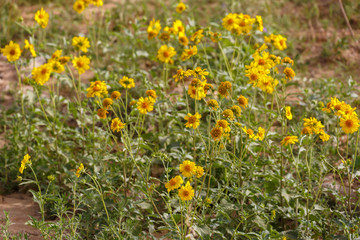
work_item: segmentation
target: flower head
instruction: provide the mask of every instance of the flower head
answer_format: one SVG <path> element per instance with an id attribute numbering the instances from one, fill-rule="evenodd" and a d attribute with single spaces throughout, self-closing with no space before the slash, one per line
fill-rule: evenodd
<path id="1" fill-rule="evenodd" d="M 184 49 L 184 50 L 180 58 L 183 61 L 185 61 L 191 58 L 191 57 L 196 55 L 198 51 L 197 46 L 195 45 L 193 46 L 189 46 L 189 48 Z"/>
<path id="2" fill-rule="evenodd" d="M 235 115 L 240 116 L 241 114 L 241 107 L 237 106 L 238 105 L 233 105 L 231 108 L 231 109 Z"/>
<path id="3" fill-rule="evenodd" d="M 191 185 L 190 184 L 189 180 L 184 187 L 183 185 L 179 190 L 178 194 L 181 199 L 181 200 L 185 201 L 190 200 L 192 199 L 194 195 L 194 191 Z"/>
<path id="4" fill-rule="evenodd" d="M 99 110 L 98 108 L 97 116 L 98 114 L 99 118 L 104 119 L 106 119 L 108 112 L 105 108 L 100 108 Z"/>
<path id="5" fill-rule="evenodd" d="M 105 81 L 94 81 L 96 82 L 91 82 L 91 84 L 89 88 L 87 88 L 87 98 L 91 98 L 95 96 L 99 97 L 103 97 L 108 94 L 107 87 Z"/>
<path id="6" fill-rule="evenodd" d="M 191 113 L 189 113 L 183 118 L 188 122 L 184 124 L 187 128 L 191 128 L 195 129 L 200 125 L 200 121 L 201 115 L 199 113 L 195 113 L 193 116 Z"/>
<path id="7" fill-rule="evenodd" d="M 35 81 L 37 84 L 42 85 L 48 81 L 49 80 L 52 69 L 51 65 L 49 64 L 45 64 L 33 69 L 32 72 L 32 77 Z"/>
<path id="8" fill-rule="evenodd" d="M 132 78 L 128 78 L 127 76 L 123 76 L 123 78 L 119 80 L 119 83 L 125 88 L 134 88 L 135 86 L 134 79 Z"/>
<path id="9" fill-rule="evenodd" d="M 215 111 L 216 110 L 220 107 L 219 106 L 218 102 L 214 99 L 210 99 L 207 103 L 207 104 L 211 109 Z"/>
<path id="10" fill-rule="evenodd" d="M 36 54 L 33 44 L 30 44 L 28 40 L 25 40 L 25 44 L 24 48 L 29 50 L 32 55 L 32 57 L 36 57 Z"/>
<path id="11" fill-rule="evenodd" d="M 263 140 L 265 137 L 265 129 L 261 127 L 259 127 L 258 130 L 258 135 L 257 133 L 256 137 L 259 141 L 263 141 Z"/>
<path id="12" fill-rule="evenodd" d="M 78 72 L 80 75 L 84 73 L 86 70 L 90 69 L 90 59 L 86 56 L 81 56 L 79 57 L 75 57 L 72 61 L 72 62 L 74 66 L 78 71 Z"/>
<path id="13" fill-rule="evenodd" d="M 295 77 L 295 73 L 293 69 L 288 67 L 287 66 L 284 70 L 285 78 L 289 80 L 293 79 Z"/>
<path id="14" fill-rule="evenodd" d="M 159 48 L 157 57 L 161 62 L 168 63 L 172 63 L 172 57 L 176 55 L 176 52 L 174 48 L 166 45 L 163 45 Z"/>
<path id="15" fill-rule="evenodd" d="M 1 49 L 1 53 L 6 57 L 9 62 L 11 62 L 15 61 L 19 59 L 21 55 L 21 49 L 19 45 L 19 44 L 12 42 L 14 41 L 9 41 L 11 42 L 3 48 Z"/>
<path id="16" fill-rule="evenodd" d="M 229 128 L 229 123 L 225 120 L 218 120 L 216 124 L 216 127 L 220 127 L 224 129 L 222 130 L 226 133 L 231 131 L 230 126 Z"/>
<path id="17" fill-rule="evenodd" d="M 242 107 L 244 110 L 248 105 L 248 100 L 245 96 L 241 95 L 240 95 L 237 100 L 240 107 Z"/>
<path id="18" fill-rule="evenodd" d="M 137 108 L 141 114 L 145 114 L 149 112 L 153 111 L 155 101 L 154 100 L 152 97 L 146 97 L 145 100 L 142 96 L 138 101 L 137 104 Z"/>
<path id="19" fill-rule="evenodd" d="M 289 120 L 292 120 L 293 117 L 291 111 L 291 107 L 290 106 L 286 106 L 285 109 L 286 118 Z"/>
<path id="20" fill-rule="evenodd" d="M 219 141 L 221 138 L 223 134 L 223 132 L 224 132 L 222 127 L 214 127 L 211 131 L 210 133 L 212 138 L 213 138 L 214 141 Z"/>
<path id="21" fill-rule="evenodd" d="M 343 131 L 347 134 L 349 134 L 353 133 L 357 131 L 359 127 L 359 120 L 357 115 L 354 111 L 352 114 L 343 115 L 340 119 L 340 126 L 341 126 Z"/>
<path id="22" fill-rule="evenodd" d="M 111 130 L 114 132 L 118 132 L 125 127 L 125 123 L 122 123 L 120 119 L 118 118 L 114 118 L 112 121 L 111 126 Z"/>
<path id="23" fill-rule="evenodd" d="M 90 43 L 88 39 L 89 38 L 79 36 L 77 37 L 73 37 L 72 42 L 72 47 L 73 45 L 76 49 L 86 53 L 88 48 L 90 48 Z"/>
<path id="24" fill-rule="evenodd" d="M 79 12 L 79 14 L 83 12 L 85 8 L 85 4 L 83 0 L 78 0 L 73 4 L 73 8 L 78 14 Z"/>
<path id="25" fill-rule="evenodd" d="M 147 29 L 148 35 L 148 39 L 150 40 L 157 36 L 161 29 L 161 27 L 160 20 L 151 19 L 150 23 Z"/>
<path id="26" fill-rule="evenodd" d="M 223 111 L 222 114 L 223 117 L 229 119 L 229 120 L 233 120 L 235 119 L 233 111 L 231 109 L 227 109 Z"/>
<path id="27" fill-rule="evenodd" d="M 168 192 L 172 191 L 170 190 L 178 189 L 181 185 L 182 183 L 183 185 L 183 180 L 181 176 L 179 175 L 169 180 L 165 185 L 165 188 L 166 186 Z"/>
<path id="28" fill-rule="evenodd" d="M 287 146 L 289 144 L 296 144 L 294 143 L 298 142 L 298 137 L 296 136 L 288 136 L 284 138 L 281 142 L 281 144 Z"/>
<path id="29" fill-rule="evenodd" d="M 42 7 L 40 11 L 39 9 L 36 13 L 34 18 L 37 23 L 43 28 L 46 28 L 47 24 L 48 26 L 49 15 Z"/>
<path id="30" fill-rule="evenodd" d="M 197 178 L 201 178 L 204 174 L 204 168 L 200 166 L 196 166 L 196 176 Z"/>
<path id="31" fill-rule="evenodd" d="M 147 90 L 146 93 L 146 95 L 154 99 L 155 101 L 157 97 L 157 96 L 156 92 L 153 90 Z"/>
<path id="32" fill-rule="evenodd" d="M 248 130 L 246 126 L 245 125 L 242 129 L 248 136 L 250 139 L 256 139 L 256 137 L 253 130 L 249 128 Z"/>
<path id="33" fill-rule="evenodd" d="M 186 10 L 186 6 L 183 2 L 179 2 L 179 3 L 176 8 L 176 12 L 179 13 L 181 13 Z"/>
<path id="34" fill-rule="evenodd" d="M 116 100 L 120 98 L 121 97 L 121 93 L 118 91 L 113 91 L 111 94 L 111 99 L 115 100 L 114 99 Z"/>
<path id="35" fill-rule="evenodd" d="M 195 163 L 188 160 L 185 160 L 181 165 L 180 163 L 179 169 L 183 176 L 187 177 L 191 177 L 196 174 L 196 167 Z"/>
<path id="36" fill-rule="evenodd" d="M 84 169 L 84 165 L 81 163 L 79 167 L 77 169 L 76 173 L 76 177 L 79 178 L 82 171 L 83 173 Z"/>
<path id="37" fill-rule="evenodd" d="M 104 108 L 107 109 L 113 104 L 113 100 L 110 98 L 104 98 L 102 103 Z"/>
<path id="38" fill-rule="evenodd" d="M 19 171 L 22 175 L 23 174 L 23 170 L 26 169 L 27 164 L 28 165 L 31 165 L 30 157 L 31 158 L 29 154 L 26 154 L 21 162 L 21 167 L 20 165 Z"/>

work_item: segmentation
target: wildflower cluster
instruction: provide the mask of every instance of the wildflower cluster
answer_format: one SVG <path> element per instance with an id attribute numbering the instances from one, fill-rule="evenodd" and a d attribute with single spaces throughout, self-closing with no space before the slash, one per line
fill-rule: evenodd
<path id="1" fill-rule="evenodd" d="M 95 5 L 93 6 L 99 7 L 103 6 L 103 0 L 76 0 L 74 4 L 73 3 L 73 8 L 76 12 L 80 14 L 81 13 L 90 5 Z"/>
<path id="2" fill-rule="evenodd" d="M 181 200 L 185 201 L 190 200 L 194 197 L 194 190 L 192 186 L 190 184 L 192 179 L 188 179 L 190 180 L 186 182 L 186 184 L 182 186 L 184 182 L 181 176 L 179 175 L 169 180 L 165 185 L 165 188 L 166 186 L 168 192 L 178 189 L 178 194 Z M 197 178 L 201 178 L 204 174 L 204 170 L 202 166 L 197 166 L 195 163 L 188 160 L 186 160 L 180 165 L 179 169 L 182 175 L 187 178 L 192 178 L 193 176 Z"/>

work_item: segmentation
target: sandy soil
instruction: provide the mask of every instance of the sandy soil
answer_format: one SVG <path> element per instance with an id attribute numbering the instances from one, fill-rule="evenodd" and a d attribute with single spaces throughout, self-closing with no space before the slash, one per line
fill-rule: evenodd
<path id="1" fill-rule="evenodd" d="M 4 211 L 9 212 L 9 217 L 12 223 L 9 229 L 13 234 L 24 233 L 28 234 L 30 240 L 38 240 L 42 239 L 40 232 L 36 229 L 30 226 L 25 224 L 26 222 L 30 220 L 30 216 L 34 217 L 38 219 L 40 218 L 39 209 L 38 204 L 34 203 L 31 196 L 26 194 L 19 193 L 15 193 L 5 196 L 0 196 L 0 224 L 5 224 L 5 216 Z"/>

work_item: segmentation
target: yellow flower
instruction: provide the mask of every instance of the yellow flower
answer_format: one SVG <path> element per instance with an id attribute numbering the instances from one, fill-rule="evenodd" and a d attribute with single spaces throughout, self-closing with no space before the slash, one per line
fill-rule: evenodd
<path id="1" fill-rule="evenodd" d="M 98 7 L 103 6 L 103 0 L 92 0 L 92 4 Z"/>
<path id="2" fill-rule="evenodd" d="M 208 106 L 212 108 L 213 111 L 214 109 L 214 111 L 218 109 L 219 106 L 217 101 L 214 99 L 212 99 L 208 101 L 207 104 Z"/>
<path id="3" fill-rule="evenodd" d="M 154 99 L 153 99 L 149 97 L 145 98 L 145 100 L 142 96 L 138 101 L 137 104 L 137 108 L 141 114 L 145 114 L 149 112 L 153 111 Z"/>
<path id="4" fill-rule="evenodd" d="M 187 46 L 189 41 L 184 32 L 180 32 L 178 36 L 179 43 L 183 45 L 183 46 Z"/>
<path id="5" fill-rule="evenodd" d="M 78 71 L 78 72 L 80 75 L 84 73 L 86 70 L 90 69 L 89 63 L 90 65 L 90 59 L 86 56 L 81 56 L 79 57 L 75 57 L 72 61 L 72 62 L 74 66 Z"/>
<path id="6" fill-rule="evenodd" d="M 6 57 L 9 62 L 12 62 L 18 60 L 20 57 L 22 52 L 20 47 L 19 44 L 13 42 L 13 41 L 9 41 L 11 42 L 3 48 L 1 49 L 1 53 Z"/>
<path id="7" fill-rule="evenodd" d="M 311 117 L 308 119 L 309 118 L 305 118 L 303 119 L 304 123 L 304 127 L 309 127 L 311 132 L 311 133 L 308 134 L 312 134 L 312 132 L 316 132 L 314 133 L 319 134 L 321 128 L 324 128 L 324 125 L 320 124 L 322 123 L 315 118 Z"/>
<path id="8" fill-rule="evenodd" d="M 227 109 L 223 111 L 222 114 L 223 117 L 228 119 L 230 120 L 234 120 L 234 118 L 235 118 L 232 110 L 231 109 Z"/>
<path id="9" fill-rule="evenodd" d="M 199 113 L 195 113 L 193 116 L 191 113 L 189 113 L 183 118 L 188 122 L 184 124 L 187 128 L 191 128 L 196 129 L 200 124 L 201 115 Z"/>
<path id="10" fill-rule="evenodd" d="M 185 28 L 183 26 L 181 21 L 180 20 L 176 20 L 173 24 L 173 33 L 176 35 L 181 32 L 185 32 Z"/>
<path id="11" fill-rule="evenodd" d="M 165 185 L 165 188 L 166 186 L 168 192 L 172 191 L 170 190 L 178 189 L 181 185 L 182 183 L 183 185 L 183 180 L 181 176 L 179 175 L 169 180 Z"/>
<path id="12" fill-rule="evenodd" d="M 183 2 L 179 2 L 179 3 L 176 8 L 176 12 L 179 13 L 181 13 L 186 10 L 186 6 Z"/>
<path id="13" fill-rule="evenodd" d="M 113 104 L 113 100 L 110 98 L 104 98 L 102 103 L 104 108 L 107 109 Z"/>
<path id="14" fill-rule="evenodd" d="M 79 178 L 82 171 L 83 173 L 84 170 L 84 165 L 81 163 L 76 172 L 76 177 Z"/>
<path id="15" fill-rule="evenodd" d="M 157 97 L 157 96 L 155 91 L 153 90 L 147 90 L 146 93 L 146 95 L 154 99 L 155 101 Z"/>
<path id="16" fill-rule="evenodd" d="M 261 16 L 256 16 L 256 21 L 258 24 L 258 28 L 256 29 L 262 32 L 263 30 L 263 21 Z"/>
<path id="17" fill-rule="evenodd" d="M 138 102 L 135 100 L 131 100 L 133 101 L 130 101 L 129 105 L 132 106 L 136 104 Z"/>
<path id="18" fill-rule="evenodd" d="M 289 120 L 292 120 L 293 116 L 292 118 L 291 107 L 290 106 L 286 106 L 285 109 L 286 118 Z"/>
<path id="19" fill-rule="evenodd" d="M 216 124 L 216 127 L 220 127 L 224 129 L 222 130 L 226 133 L 230 132 L 231 130 L 229 126 L 229 123 L 225 120 L 218 120 Z"/>
<path id="20" fill-rule="evenodd" d="M 211 32 L 208 32 L 210 36 L 210 40 L 211 38 L 212 42 L 216 42 L 215 43 L 222 39 L 222 37 L 221 33 L 214 32 L 216 33 L 209 31 Z"/>
<path id="21" fill-rule="evenodd" d="M 97 115 L 102 119 L 106 119 L 107 115 L 105 115 L 109 112 L 105 109 L 103 108 L 99 109 L 98 110 Z"/>
<path id="22" fill-rule="evenodd" d="M 327 135 L 323 129 L 321 129 L 319 134 L 320 138 L 323 142 L 327 141 L 331 138 L 330 137 L 328 134 Z"/>
<path id="23" fill-rule="evenodd" d="M 79 50 L 86 53 L 88 48 L 90 48 L 90 43 L 88 39 L 89 38 L 78 36 L 80 37 L 73 37 L 72 42 L 72 46 L 74 46 L 76 50 Z"/>
<path id="24" fill-rule="evenodd" d="M 190 97 L 197 100 L 201 100 L 206 97 L 206 94 L 203 86 L 202 85 L 201 83 L 200 86 L 197 86 L 189 85 L 188 93 Z"/>
<path id="25" fill-rule="evenodd" d="M 21 162 L 21 167 L 20 165 L 19 171 L 22 175 L 23 174 L 23 170 L 26 169 L 27 164 L 28 165 L 31 165 L 31 161 L 29 159 L 31 158 L 29 154 L 26 154 Z"/>
<path id="26" fill-rule="evenodd" d="M 294 65 L 294 61 L 290 58 L 288 57 L 284 57 L 281 61 L 281 63 L 288 63 L 292 65 Z"/>
<path id="27" fill-rule="evenodd" d="M 187 177 L 191 177 L 196 174 L 196 167 L 195 163 L 188 160 L 185 160 L 181 165 L 180 163 L 179 169 L 183 176 Z"/>
<path id="28" fill-rule="evenodd" d="M 237 19 L 237 14 L 229 13 L 226 17 L 222 19 L 222 24 L 226 30 L 231 31 L 236 28 L 239 22 L 238 17 Z"/>
<path id="29" fill-rule="evenodd" d="M 59 58 L 59 62 L 63 65 L 65 65 L 70 61 L 70 57 L 66 56 L 61 57 Z"/>
<path id="30" fill-rule="evenodd" d="M 161 29 L 161 25 L 159 20 L 155 21 L 155 19 L 152 19 L 150 22 L 150 23 L 147 29 L 148 35 L 148 39 L 150 40 L 157 36 Z"/>
<path id="31" fill-rule="evenodd" d="M 281 142 L 281 144 L 287 146 L 289 144 L 296 144 L 294 143 L 298 142 L 298 137 L 296 136 L 288 136 L 284 138 Z"/>
<path id="32" fill-rule="evenodd" d="M 40 11 L 39 9 L 36 13 L 34 18 L 37 23 L 43 28 L 46 28 L 47 24 L 48 26 L 49 15 L 42 7 Z"/>
<path id="33" fill-rule="evenodd" d="M 121 93 L 118 91 L 113 91 L 111 94 L 111 99 L 115 100 L 114 99 L 116 100 L 120 98 L 121 97 Z"/>
<path id="34" fill-rule="evenodd" d="M 125 88 L 134 88 L 135 86 L 134 79 L 132 78 L 128 78 L 127 76 L 123 76 L 123 78 L 119 80 L 119 83 Z"/>
<path id="35" fill-rule="evenodd" d="M 265 129 L 261 127 L 259 127 L 258 130 L 258 134 L 256 136 L 257 139 L 261 141 L 263 141 L 263 140 L 265 137 Z"/>
<path id="36" fill-rule="evenodd" d="M 256 139 L 256 135 L 255 137 L 254 132 L 252 129 L 247 129 L 247 128 L 245 125 L 242 129 L 249 137 L 251 139 Z"/>
<path id="37" fill-rule="evenodd" d="M 91 84 L 89 88 L 87 88 L 87 98 L 91 98 L 95 96 L 102 98 L 103 97 L 108 94 L 107 87 L 105 81 L 94 81 L 96 82 L 91 82 Z"/>
<path id="38" fill-rule="evenodd" d="M 228 90 L 223 84 L 220 84 L 219 88 L 218 86 L 218 92 L 222 97 L 226 98 L 229 94 Z"/>
<path id="39" fill-rule="evenodd" d="M 203 33 L 203 29 L 199 29 L 201 30 L 196 31 L 192 36 L 190 40 L 194 42 L 195 44 L 199 44 L 201 40 L 204 36 Z"/>
<path id="40" fill-rule="evenodd" d="M 351 114 L 343 115 L 340 120 L 340 126 L 341 126 L 343 131 L 347 134 L 356 132 L 358 130 L 359 126 L 359 120 L 356 113 L 354 112 Z"/>
<path id="41" fill-rule="evenodd" d="M 203 167 L 199 166 L 196 166 L 196 176 L 197 178 L 201 178 L 204 174 L 204 170 Z"/>
<path id="42" fill-rule="evenodd" d="M 248 100 L 245 96 L 241 95 L 240 95 L 237 100 L 240 107 L 244 108 L 245 109 L 248 105 Z"/>
<path id="43" fill-rule="evenodd" d="M 25 39 L 25 44 L 24 48 L 29 50 L 32 55 L 32 57 L 36 57 L 36 53 L 33 45 L 28 42 L 30 41 L 26 40 Z"/>
<path id="44" fill-rule="evenodd" d="M 311 135 L 312 133 L 312 129 L 309 127 L 304 127 L 301 132 L 301 134 L 306 135 Z"/>
<path id="45" fill-rule="evenodd" d="M 73 9 L 78 13 L 79 13 L 79 14 L 83 12 L 85 8 L 85 4 L 84 1 L 81 0 L 77 0 L 73 5 Z"/>
<path id="46" fill-rule="evenodd" d="M 118 132 L 125 127 L 125 123 L 122 123 L 120 119 L 118 118 L 114 118 L 112 121 L 111 126 L 111 130 L 114 132 Z"/>
<path id="47" fill-rule="evenodd" d="M 221 127 L 214 127 L 211 131 L 210 133 L 212 138 L 213 138 L 214 141 L 216 141 L 220 140 L 223 134 L 223 128 Z"/>
<path id="48" fill-rule="evenodd" d="M 234 104 L 231 108 L 231 109 L 235 115 L 236 115 L 240 117 L 241 113 L 241 108 L 239 106 L 235 105 Z"/>
<path id="49" fill-rule="evenodd" d="M 57 60 L 61 57 L 62 53 L 62 50 L 56 50 L 52 55 L 51 59 L 56 60 Z"/>
<path id="50" fill-rule="evenodd" d="M 280 35 L 276 35 L 272 34 L 268 37 L 264 37 L 265 42 L 270 43 L 272 43 L 277 49 L 282 50 L 286 49 L 287 47 L 286 42 L 288 40 L 284 37 Z"/>
<path id="51" fill-rule="evenodd" d="M 178 194 L 182 201 L 190 200 L 192 199 L 194 195 L 194 191 L 190 184 L 190 182 L 188 181 L 185 186 L 182 186 L 178 193 Z"/>
<path id="52" fill-rule="evenodd" d="M 166 45 L 162 45 L 158 51 L 158 53 L 157 57 L 161 62 L 170 63 L 172 62 L 172 57 L 176 55 L 176 52 L 174 48 Z"/>
<path id="53" fill-rule="evenodd" d="M 294 78 L 295 77 L 295 73 L 293 69 L 288 67 L 287 66 L 284 70 L 285 78 L 290 80 Z"/>
<path id="54" fill-rule="evenodd" d="M 181 58 L 182 62 L 183 61 L 190 59 L 193 56 L 197 54 L 198 51 L 197 46 L 189 46 L 189 48 L 185 49 L 184 50 L 180 58 Z"/>
<path id="55" fill-rule="evenodd" d="M 32 77 L 35 81 L 37 84 L 42 85 L 48 81 L 49 80 L 52 69 L 50 64 L 45 64 L 33 69 L 32 72 Z"/>
<path id="56" fill-rule="evenodd" d="M 53 59 L 49 59 L 48 64 L 50 65 L 51 69 L 52 72 L 61 73 L 65 70 L 63 65 L 58 61 Z"/>

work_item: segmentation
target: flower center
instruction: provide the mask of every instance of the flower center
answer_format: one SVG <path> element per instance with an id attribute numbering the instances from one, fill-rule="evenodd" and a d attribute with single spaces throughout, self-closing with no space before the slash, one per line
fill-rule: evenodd
<path id="1" fill-rule="evenodd" d="M 189 191 L 185 191 L 187 190 L 183 191 L 183 194 L 185 197 L 189 196 L 190 192 L 189 194 Z"/>
<path id="2" fill-rule="evenodd" d="M 258 63 L 260 65 L 265 65 L 265 60 L 264 59 L 260 59 Z"/>
<path id="3" fill-rule="evenodd" d="M 185 168 L 186 171 L 189 172 L 191 171 L 191 166 L 190 165 L 186 165 Z"/>
<path id="4" fill-rule="evenodd" d="M 149 105 L 148 102 L 143 102 L 141 106 L 143 107 L 141 108 L 147 109 Z"/>
<path id="5" fill-rule="evenodd" d="M 15 49 L 13 49 L 10 51 L 10 55 L 15 55 L 16 53 Z"/>
<path id="6" fill-rule="evenodd" d="M 349 128 L 351 128 L 353 125 L 353 121 L 349 119 L 347 121 L 346 119 L 345 125 Z"/>
<path id="7" fill-rule="evenodd" d="M 170 55 L 168 51 L 164 51 L 163 54 L 164 57 L 167 58 L 170 56 Z"/>
<path id="8" fill-rule="evenodd" d="M 234 20 L 232 19 L 228 19 L 227 23 L 230 25 L 234 23 Z"/>
<path id="9" fill-rule="evenodd" d="M 197 120 L 198 119 L 194 116 L 191 116 L 188 120 L 189 123 L 192 124 L 196 122 Z M 187 167 L 188 167 L 188 166 L 187 165 Z"/>
<path id="10" fill-rule="evenodd" d="M 242 27 L 246 26 L 245 22 L 241 22 L 240 25 Z"/>
<path id="11" fill-rule="evenodd" d="M 250 77 L 250 79 L 254 81 L 258 79 L 258 78 L 257 74 L 251 74 Z"/>
<path id="12" fill-rule="evenodd" d="M 77 64 L 78 67 L 81 68 L 82 68 L 84 64 L 83 65 L 82 61 L 78 61 Z"/>

